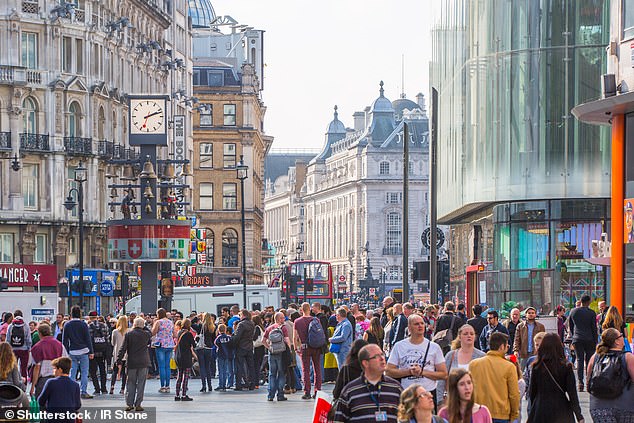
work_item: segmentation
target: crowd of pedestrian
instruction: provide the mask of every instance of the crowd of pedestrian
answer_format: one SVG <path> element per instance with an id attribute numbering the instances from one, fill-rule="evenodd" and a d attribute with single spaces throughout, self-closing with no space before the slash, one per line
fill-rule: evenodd
<path id="1" fill-rule="evenodd" d="M 527 401 L 528 422 L 583 422 L 578 392 L 587 389 L 590 394 L 590 413 L 595 423 L 630 422 L 634 417 L 634 393 L 629 387 L 634 371 L 634 356 L 626 350 L 626 326 L 616 307 L 600 304 L 599 316 L 590 307 L 590 298 L 586 296 L 568 313 L 560 306 L 554 310 L 558 331 L 548 334 L 534 307 L 512 309 L 507 319 L 500 321 L 499 311 L 474 305 L 470 319 L 463 305 L 446 302 L 444 306 L 430 305 L 418 308 L 410 303 L 399 304 L 387 296 L 377 310 L 365 310 L 354 304 L 333 309 L 317 303 L 289 304 L 287 308 L 258 310 L 223 308 L 219 316 L 207 312 L 184 315 L 176 310 L 157 309 L 156 314 L 100 316 L 94 310 L 84 317 L 79 307 L 73 307 L 69 316 L 57 315 L 54 322 L 25 322 L 21 310 L 3 313 L 0 331 L 0 382 L 8 383 L 37 398 L 42 408 L 64 407 L 74 411 L 95 395 L 113 395 L 118 381 L 127 411 L 141 411 L 147 378 L 160 378 L 159 394 L 169 394 L 173 388 L 175 401 L 194 401 L 190 384 L 192 376 L 200 378 L 202 395 L 215 391 L 256 391 L 266 383 L 268 401 L 284 402 L 297 391 L 303 400 L 315 399 L 324 382 L 334 382 L 331 422 L 367 421 L 444 422 L 519 422 L 522 397 Z M 56 392 L 69 386 L 69 396 L 59 397 Z M 88 392 L 89 380 L 95 390 Z"/>

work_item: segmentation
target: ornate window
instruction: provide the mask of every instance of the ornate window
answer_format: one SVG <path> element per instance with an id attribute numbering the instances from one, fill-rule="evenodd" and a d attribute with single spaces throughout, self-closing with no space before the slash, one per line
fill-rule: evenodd
<path id="1" fill-rule="evenodd" d="M 21 38 L 21 44 L 22 66 L 31 69 L 37 69 L 38 49 L 38 34 L 30 32 L 23 32 Z"/>
<path id="2" fill-rule="evenodd" d="M 23 101 L 22 107 L 23 109 L 23 127 L 24 133 L 29 134 L 34 134 L 38 133 L 37 129 L 37 106 L 35 100 L 31 97 L 26 97 Z"/>
<path id="3" fill-rule="evenodd" d="M 232 229 L 226 229 L 222 235 L 222 267 L 238 267 L 238 243 L 237 232 Z"/>
<path id="4" fill-rule="evenodd" d="M 401 248 L 402 242 L 402 238 L 401 215 L 399 212 L 389 212 L 386 217 L 386 226 L 387 230 L 386 235 L 386 247 L 388 251 L 388 254 L 394 255 L 398 255 Z"/>
<path id="5" fill-rule="evenodd" d="M 67 134 L 68 137 L 80 137 L 80 108 L 77 102 L 72 102 L 69 107 L 68 117 Z"/>
<path id="6" fill-rule="evenodd" d="M 384 161 L 380 163 L 379 168 L 379 174 L 382 175 L 388 175 L 390 172 L 390 167 L 389 162 L 385 161 Z"/>
<path id="7" fill-rule="evenodd" d="M 39 175 L 39 165 L 35 164 L 24 164 L 22 174 L 22 191 L 24 202 L 24 208 L 32 210 L 37 209 L 38 205 L 39 189 L 39 183 L 38 179 Z"/>
<path id="8" fill-rule="evenodd" d="M 10 233 L 0 233 L 0 263 L 13 263 L 14 249 L 14 234 Z"/>

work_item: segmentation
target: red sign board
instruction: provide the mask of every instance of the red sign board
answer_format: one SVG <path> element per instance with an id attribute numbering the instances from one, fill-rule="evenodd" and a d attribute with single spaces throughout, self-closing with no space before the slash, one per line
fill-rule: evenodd
<path id="1" fill-rule="evenodd" d="M 57 286 L 57 270 L 55 265 L 32 265 L 10 264 L 0 264 L 0 277 L 6 278 L 8 279 L 9 287 L 25 287 L 23 286 L 37 287 L 39 282 L 39 286 L 47 286 L 52 287 Z"/>

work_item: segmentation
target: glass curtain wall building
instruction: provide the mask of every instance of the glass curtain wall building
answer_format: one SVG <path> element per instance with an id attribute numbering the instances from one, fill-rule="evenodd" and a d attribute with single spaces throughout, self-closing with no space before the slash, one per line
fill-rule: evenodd
<path id="1" fill-rule="evenodd" d="M 569 112 L 577 103 L 601 96 L 596 82 L 605 71 L 609 28 L 609 1 L 591 0 L 436 0 L 437 15 L 433 33 L 433 58 L 430 67 L 431 86 L 439 90 L 438 143 L 438 223 L 460 225 L 467 231 L 475 216 L 485 216 L 493 232 L 493 253 L 489 256 L 477 255 L 467 245 L 458 257 L 451 257 L 454 263 L 464 261 L 462 266 L 452 266 L 452 298 L 464 301 L 468 296 L 467 266 L 482 263 L 486 265 L 472 287 L 478 295 L 484 280 L 490 295 L 476 300 L 497 307 L 509 300 L 544 307 L 544 312 L 558 304 L 568 305 L 585 292 L 597 298 L 604 296 L 605 268 L 588 264 L 591 242 L 609 229 L 610 166 L 609 130 L 579 122 Z"/>

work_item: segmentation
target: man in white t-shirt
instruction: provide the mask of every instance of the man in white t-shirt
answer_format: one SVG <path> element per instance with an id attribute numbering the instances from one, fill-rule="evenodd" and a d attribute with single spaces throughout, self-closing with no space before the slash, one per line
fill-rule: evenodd
<path id="1" fill-rule="evenodd" d="M 447 371 L 443 354 L 439 345 L 428 340 L 424 337 L 425 329 L 425 324 L 422 317 L 417 314 L 411 314 L 408 319 L 408 328 L 411 336 L 396 343 L 391 350 L 387 365 L 386 374 L 392 378 L 401 379 L 401 384 L 404 389 L 413 384 L 420 384 L 427 392 L 432 392 L 436 408 L 436 391 L 437 381 L 447 377 Z"/>

